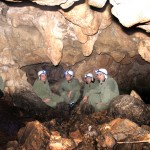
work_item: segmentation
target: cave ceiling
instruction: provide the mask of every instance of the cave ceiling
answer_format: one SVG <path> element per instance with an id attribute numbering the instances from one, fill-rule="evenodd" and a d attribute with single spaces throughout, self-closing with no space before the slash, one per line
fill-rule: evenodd
<path id="1" fill-rule="evenodd" d="M 103 67 L 113 61 L 106 55 L 110 55 L 115 63 L 129 64 L 134 56 L 140 54 L 143 59 L 147 62 L 150 62 L 150 39 L 149 35 L 150 29 L 150 0 L 144 0 L 143 1 L 137 0 L 113 0 L 84 0 L 10 0 L 4 0 L 0 2 L 0 63 L 2 75 L 7 82 L 7 87 L 11 86 L 16 77 L 21 80 L 15 84 L 15 88 L 22 85 L 25 86 L 24 80 L 26 80 L 26 76 L 19 69 L 24 66 L 34 64 L 45 62 L 48 62 L 56 66 L 60 64 L 66 67 L 72 67 L 76 70 L 84 70 L 82 73 L 89 71 L 97 67 Z M 85 68 L 85 64 L 90 64 Z M 81 71 L 78 75 L 81 76 Z M 12 75 L 10 77 L 10 71 Z"/>

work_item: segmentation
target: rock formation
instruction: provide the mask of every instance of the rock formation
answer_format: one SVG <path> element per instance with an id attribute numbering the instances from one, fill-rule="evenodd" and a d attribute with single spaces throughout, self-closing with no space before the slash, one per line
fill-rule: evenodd
<path id="1" fill-rule="evenodd" d="M 62 1 L 58 0 L 54 1 L 48 0 L 44 1 L 38 0 L 34 0 L 31 2 L 26 2 L 22 0 L 9 0 L 9 2 L 0 2 L 0 42 L 0 71 L 6 86 L 4 91 L 12 93 L 24 89 L 31 90 L 31 86 L 27 82 L 27 78 L 24 72 L 20 68 L 24 66 L 46 62 L 48 62 L 56 66 L 60 64 L 65 68 L 72 67 L 76 72 L 76 77 L 81 81 L 83 74 L 87 72 L 92 71 L 96 68 L 101 67 L 107 67 L 111 75 L 114 69 L 117 70 L 119 65 L 116 63 L 129 64 L 132 58 L 138 54 L 140 54 L 146 61 L 150 62 L 149 45 L 150 36 L 135 28 L 138 27 L 145 28 L 148 33 L 148 29 L 144 26 L 148 26 L 149 18 L 149 1 L 144 1 L 145 3 L 138 2 L 137 9 L 131 9 L 127 13 L 123 13 L 126 9 L 135 7 L 135 0 L 130 4 L 128 0 L 120 1 L 116 1 L 110 0 L 110 3 L 105 0 L 101 1 L 91 0 L 84 1 L 72 0 L 64 0 Z M 113 14 L 118 18 L 123 26 L 120 25 L 116 19 L 111 15 Z M 122 26 L 130 27 L 134 25 L 130 30 Z M 139 11 L 143 13 L 139 16 Z M 10 3 L 10 1 L 15 2 L 19 3 Z M 123 19 L 129 19 L 124 21 Z M 127 23 L 127 26 L 123 23 Z M 143 23 L 140 25 L 137 23 Z M 141 7 L 139 7 L 141 3 Z"/>
<path id="2" fill-rule="evenodd" d="M 143 101 L 131 96 L 127 95 L 121 95 L 113 99 L 111 103 L 110 102 L 110 107 L 107 113 L 115 118 L 120 118 L 118 117 L 127 118 L 130 120 L 139 124 L 150 124 L 150 119 L 149 121 L 150 115 L 150 106 L 145 104 Z"/>
<path id="3" fill-rule="evenodd" d="M 113 15 L 117 17 L 122 25 L 126 27 L 130 27 L 132 26 L 140 23 L 144 25 L 141 25 L 137 26 L 144 29 L 148 32 L 149 32 L 150 28 L 149 24 L 150 18 L 149 14 L 150 12 L 150 1 L 146 0 L 141 1 L 133 0 L 132 1 L 132 2 L 128 0 L 122 0 L 124 1 L 116 0 L 110 0 L 110 2 L 113 6 L 112 10 L 111 11 Z M 147 28 L 144 27 L 147 26 Z"/>
<path id="4" fill-rule="evenodd" d="M 114 77 L 117 81 L 121 92 L 128 93 L 133 89 L 142 97 L 141 93 L 146 95 L 149 104 L 150 90 L 150 38 L 149 34 L 150 30 L 150 4 L 149 0 L 137 1 L 139 0 L 45 0 L 4 0 L 0 2 L 0 74 L 4 80 L 5 86 L 4 93 L 14 102 L 14 106 L 21 107 L 22 111 L 18 109 L 19 114 L 25 115 L 25 112 L 36 117 L 49 119 L 49 122 L 41 123 L 37 121 L 30 122 L 23 128 L 19 130 L 17 141 L 8 142 L 7 149 L 55 149 L 56 147 L 60 149 L 112 149 L 116 144 L 116 149 L 131 149 L 133 145 L 129 144 L 126 145 L 121 142 L 138 142 L 142 141 L 143 143 L 134 145 L 136 150 L 140 145 L 141 150 L 145 145 L 145 149 L 149 149 L 150 146 L 145 144 L 149 142 L 149 126 L 144 126 L 145 130 L 127 119 L 122 119 L 118 118 L 112 121 L 113 118 L 109 118 L 105 116 L 105 112 L 99 112 L 87 116 L 78 114 L 72 115 L 76 110 L 76 106 L 70 116 L 69 106 L 65 107 L 61 103 L 55 110 L 47 107 L 37 96 L 32 93 L 32 85 L 37 76 L 37 72 L 42 69 L 48 70 L 48 79 L 50 83 L 56 82 L 63 78 L 64 69 L 72 68 L 75 72 L 75 76 L 82 83 L 84 74 L 89 72 L 94 73 L 94 70 L 102 67 L 107 69 L 110 75 Z M 135 98 L 129 98 L 126 107 L 126 117 L 140 124 L 144 123 L 148 124 L 149 118 L 148 110 L 144 103 L 139 100 L 136 103 Z M 119 107 L 119 109 L 114 103 L 113 106 L 122 116 L 119 117 L 125 116 L 124 111 L 124 105 Z M 59 82 L 52 86 L 55 93 L 59 84 Z M 62 122 L 62 118 L 67 120 L 67 122 Z M 124 104 L 127 100 L 125 99 L 121 104 Z M 58 118 L 55 120 L 50 120 L 50 118 Z M 132 104 L 137 108 L 131 108 Z M 68 122 L 68 114 L 70 118 Z M 112 114 L 115 112 L 112 110 Z M 138 111 L 137 113 L 132 111 Z"/>
<path id="5" fill-rule="evenodd" d="M 120 147 L 126 149 L 130 149 L 133 145 L 140 150 L 144 147 L 148 149 L 150 148 L 149 144 L 148 144 L 150 139 L 150 135 L 149 131 L 145 129 L 140 127 L 136 124 L 127 119 L 124 119 L 118 118 L 110 122 L 100 125 L 99 126 L 96 122 L 97 118 L 96 114 L 93 119 L 92 126 L 86 123 L 90 123 L 90 119 L 89 119 L 85 116 L 83 116 L 82 120 L 79 120 L 74 119 L 74 130 L 76 131 L 67 131 L 70 133 L 67 135 L 63 135 L 61 127 L 56 125 L 54 120 L 49 121 L 51 122 L 46 122 L 43 124 L 37 121 L 29 122 L 25 127 L 20 129 L 18 133 L 18 141 L 12 141 L 7 144 L 7 148 L 9 148 L 14 149 L 14 148 L 22 150 L 23 149 L 39 149 L 56 150 L 64 149 L 62 150 L 73 149 L 83 149 L 81 150 L 88 149 L 119 149 Z M 81 123 L 83 119 L 84 120 L 88 121 L 81 124 Z M 63 125 L 63 130 L 67 128 L 68 127 Z M 51 129 L 54 127 L 55 125 L 55 129 Z M 76 129 L 77 125 L 79 129 Z"/>

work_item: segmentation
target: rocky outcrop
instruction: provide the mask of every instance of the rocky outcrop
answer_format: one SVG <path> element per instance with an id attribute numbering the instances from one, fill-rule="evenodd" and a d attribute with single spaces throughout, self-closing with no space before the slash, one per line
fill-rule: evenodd
<path id="1" fill-rule="evenodd" d="M 150 53 L 149 55 L 150 51 L 150 41 L 149 40 L 145 40 L 141 42 L 140 42 L 138 50 L 139 53 L 142 57 L 143 58 L 147 61 L 150 62 Z"/>
<path id="2" fill-rule="evenodd" d="M 44 103 L 34 92 L 30 91 L 20 91 L 19 93 L 15 92 L 16 93 L 11 95 L 12 97 L 13 106 L 22 110 L 22 113 L 30 114 L 30 116 L 45 116 L 44 118 L 48 117 L 47 116 L 47 112 L 49 111 L 49 113 L 53 111 L 53 109 Z"/>
<path id="3" fill-rule="evenodd" d="M 121 1 L 119 0 L 110 0 L 110 2 L 113 6 L 112 11 L 111 9 L 112 14 L 118 18 L 121 24 L 125 26 L 126 27 L 130 27 L 139 23 L 146 23 L 150 21 L 150 17 L 149 15 L 150 11 L 149 7 L 150 9 L 150 1 L 146 0 L 141 1 L 133 0 L 132 1 L 132 2 L 128 0 Z M 142 26 L 141 24 L 140 26 Z"/>
<path id="4" fill-rule="evenodd" d="M 150 27 L 149 23 L 150 19 L 149 12 L 150 3 L 149 0 L 140 1 L 132 0 L 132 4 L 129 0 L 119 1 L 121 0 L 109 0 L 109 3 L 113 6 L 111 11 L 114 16 L 118 18 L 121 24 L 126 27 L 130 27 L 134 25 L 147 31 L 148 32 L 150 31 Z M 74 0 L 47 0 L 43 1 L 39 0 L 30 0 L 40 5 L 54 6 L 58 6 L 59 5 L 62 9 L 66 9 L 79 4 L 84 3 L 84 1 Z M 105 5 L 107 0 L 100 0 L 102 1 L 94 0 L 88 0 L 86 1 L 88 5 L 93 6 L 97 8 L 103 8 Z M 20 2 L 24 0 L 22 0 L 7 0 L 5 1 Z M 142 23 L 142 25 L 138 25 L 136 24 Z M 135 8 L 136 5 L 136 10 Z M 126 11 L 127 10 L 129 11 Z"/>
<path id="5" fill-rule="evenodd" d="M 32 150 L 38 149 L 42 149 L 44 148 L 45 150 L 47 146 L 48 148 L 50 137 L 50 133 L 49 135 L 48 131 L 40 122 L 37 121 L 33 122 L 29 122 L 26 126 L 26 127 L 21 129 L 18 133 L 19 144 L 22 146 L 19 146 L 21 150 L 22 149 L 34 149 Z"/>
<path id="6" fill-rule="evenodd" d="M 90 6 L 93 6 L 97 8 L 101 8 L 105 5 L 107 0 L 103 0 L 99 1 L 95 0 L 89 0 L 87 1 Z"/>
<path id="7" fill-rule="evenodd" d="M 143 101 L 131 96 L 127 95 L 121 95 L 113 99 L 111 103 L 110 102 L 110 107 L 108 111 L 108 114 L 114 117 L 115 118 L 121 117 L 123 118 L 127 118 L 141 125 L 142 124 L 148 124 L 149 126 L 150 122 L 150 119 L 149 121 L 150 115 L 150 106 L 145 104 Z"/>
<path id="8" fill-rule="evenodd" d="M 94 46 L 95 46 L 96 52 L 99 54 L 110 53 L 110 54 L 114 59 L 117 62 L 121 62 L 122 59 L 125 58 L 126 54 L 129 54 L 130 57 L 132 57 L 136 55 L 137 53 L 137 48 L 139 39 L 132 35 L 131 35 L 127 32 L 125 33 L 119 25 L 115 23 L 112 23 L 111 25 L 101 32 L 100 36 L 97 39 Z"/>
<path id="9" fill-rule="evenodd" d="M 104 138 L 102 143 L 103 147 L 107 147 L 112 148 L 115 142 L 114 141 L 116 140 L 117 145 L 114 146 L 116 150 L 123 149 L 131 149 L 133 145 L 134 144 L 135 150 L 136 149 L 141 149 L 142 146 L 144 142 L 150 143 L 149 142 L 149 135 L 150 135 L 148 131 L 141 128 L 136 124 L 135 123 L 130 121 L 131 120 L 118 118 L 112 121 L 108 124 L 103 124 L 105 125 L 100 126 L 100 131 L 101 131 Z M 101 143 L 101 139 L 99 139 L 100 144 Z M 142 144 L 135 144 L 133 143 L 140 143 Z M 141 135 L 138 133 L 142 133 Z M 147 149 L 149 147 L 148 145 Z M 133 136 L 130 136 L 131 135 Z"/>

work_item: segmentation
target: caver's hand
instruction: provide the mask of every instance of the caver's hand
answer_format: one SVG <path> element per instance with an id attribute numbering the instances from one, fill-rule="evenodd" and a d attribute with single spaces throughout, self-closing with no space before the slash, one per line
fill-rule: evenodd
<path id="1" fill-rule="evenodd" d="M 86 96 L 84 96 L 82 100 L 84 102 L 88 102 L 88 97 Z"/>
<path id="2" fill-rule="evenodd" d="M 70 98 L 72 93 L 72 91 L 69 91 L 68 94 L 68 98 Z"/>
<path id="3" fill-rule="evenodd" d="M 46 98 L 42 100 L 46 103 L 50 101 L 50 99 L 48 98 Z"/>

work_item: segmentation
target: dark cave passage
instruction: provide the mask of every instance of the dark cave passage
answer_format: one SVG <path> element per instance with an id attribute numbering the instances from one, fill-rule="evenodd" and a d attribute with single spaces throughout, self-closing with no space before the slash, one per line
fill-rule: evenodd
<path id="1" fill-rule="evenodd" d="M 47 77 L 50 84 L 56 83 L 57 82 L 61 80 L 64 76 L 64 71 L 63 67 L 59 65 L 60 66 L 54 66 L 49 63 L 42 63 L 38 64 L 35 64 L 22 67 L 21 69 L 26 72 L 27 77 L 28 79 L 28 81 L 32 86 L 34 82 L 38 77 L 38 71 L 42 70 L 46 70 L 47 74 Z"/>

